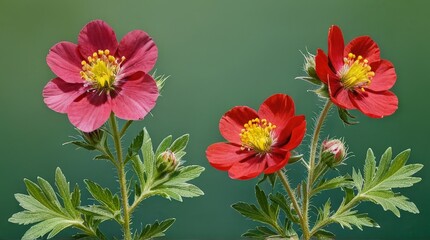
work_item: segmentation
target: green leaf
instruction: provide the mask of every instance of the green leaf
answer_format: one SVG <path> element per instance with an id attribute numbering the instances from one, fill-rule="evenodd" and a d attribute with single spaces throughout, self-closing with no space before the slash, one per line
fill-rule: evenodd
<path id="1" fill-rule="evenodd" d="M 275 194 L 270 194 L 269 197 L 272 202 L 277 204 L 285 213 L 288 219 L 293 222 L 295 223 L 299 223 L 300 221 L 297 214 L 288 202 L 286 196 L 278 192 Z"/>
<path id="2" fill-rule="evenodd" d="M 367 154 L 364 167 L 364 188 L 368 188 L 369 187 L 368 184 L 370 184 L 372 179 L 374 178 L 375 171 L 376 167 L 376 162 L 374 154 L 372 150 L 372 149 L 369 148 L 367 152 Z"/>
<path id="3" fill-rule="evenodd" d="M 172 226 L 175 221 L 174 217 L 160 222 L 157 221 L 156 220 L 154 224 L 147 224 L 144 228 L 139 236 L 139 240 L 143 240 L 155 238 L 164 236 L 165 231 Z"/>
<path id="4" fill-rule="evenodd" d="M 152 142 L 148 132 L 147 132 L 146 128 L 143 129 L 144 133 L 143 144 L 141 149 L 143 156 L 144 169 L 146 176 L 147 179 L 153 179 L 154 173 L 156 171 L 155 166 L 155 160 L 154 155 Z"/>
<path id="5" fill-rule="evenodd" d="M 196 165 L 191 165 L 189 166 L 179 167 L 176 172 L 172 174 L 168 182 L 165 182 L 171 185 L 173 185 L 177 183 L 184 183 L 200 176 L 201 174 L 205 169 L 206 168 Z"/>
<path id="6" fill-rule="evenodd" d="M 328 240 L 332 240 L 332 239 L 334 240 L 336 236 L 331 232 L 323 229 L 319 229 L 321 230 L 315 231 L 317 232 L 313 235 L 318 238 L 316 239 Z"/>
<path id="7" fill-rule="evenodd" d="M 141 130 L 138 134 L 133 140 L 128 149 L 126 159 L 125 157 L 125 162 L 127 162 L 132 158 L 137 155 L 142 146 L 144 139 L 144 130 Z"/>
<path id="8" fill-rule="evenodd" d="M 278 233 L 264 226 L 259 226 L 254 229 L 250 229 L 241 236 L 253 239 L 266 239 L 274 236 L 278 236 Z"/>
<path id="9" fill-rule="evenodd" d="M 184 134 L 178 138 L 171 144 L 170 149 L 172 152 L 176 153 L 181 151 L 185 149 L 188 143 L 189 139 L 189 134 Z"/>
<path id="10" fill-rule="evenodd" d="M 119 197 L 115 194 L 114 196 L 112 193 L 108 188 L 103 188 L 99 185 L 98 184 L 87 179 L 84 181 L 87 186 L 87 188 L 90 193 L 94 198 L 96 200 L 106 207 L 113 215 L 115 215 L 119 214 L 120 210 L 120 202 Z"/>
<path id="11" fill-rule="evenodd" d="M 321 180 L 316 187 L 312 189 L 311 196 L 312 196 L 322 191 L 338 188 L 347 187 L 352 187 L 353 185 L 351 179 L 345 176 L 339 176 L 332 179 L 328 179 L 330 180 L 325 179 Z"/>
<path id="12" fill-rule="evenodd" d="M 232 207 L 241 214 L 246 217 L 254 221 L 256 221 L 268 224 L 272 224 L 272 219 L 271 219 L 254 205 L 243 202 L 239 202 L 234 204 L 233 203 Z"/>
<path id="13" fill-rule="evenodd" d="M 357 211 L 353 210 L 354 211 L 346 211 L 342 214 L 338 214 L 334 220 L 335 221 L 339 223 L 342 227 L 342 228 L 346 227 L 347 228 L 352 229 L 352 226 L 355 226 L 361 230 L 363 230 L 363 226 L 370 227 L 375 227 L 379 228 L 379 225 L 365 214 L 358 214 Z"/>
<path id="14" fill-rule="evenodd" d="M 74 226 L 80 228 L 84 227 L 84 221 L 76 207 L 80 202 L 80 193 L 77 184 L 72 194 L 70 193 L 69 184 L 59 168 L 57 167 L 55 179 L 58 192 L 57 194 L 52 186 L 45 179 L 39 177 L 37 180 L 38 184 L 26 179 L 25 182 L 29 195 L 21 194 L 15 194 L 16 199 L 25 210 L 14 214 L 9 218 L 9 222 L 26 225 L 31 224 L 35 224 L 26 231 L 22 239 L 36 239 L 45 235 L 48 234 L 47 238 L 50 239 L 66 228 Z M 64 207 L 59 201 L 57 195 L 63 199 Z"/>
<path id="15" fill-rule="evenodd" d="M 172 135 L 168 135 L 170 136 L 165 137 L 161 142 L 157 148 L 155 154 L 156 157 L 158 157 L 161 153 L 165 151 L 171 146 L 172 142 Z"/>
<path id="16" fill-rule="evenodd" d="M 269 204 L 267 198 L 267 197 L 263 191 L 256 185 L 255 188 L 255 192 L 258 203 L 263 212 L 267 213 L 265 214 L 270 214 Z"/>
<path id="17" fill-rule="evenodd" d="M 355 119 L 355 116 L 352 115 L 345 109 L 338 107 L 338 114 L 340 119 L 347 125 L 354 125 L 359 123 L 360 122 L 350 120 L 350 118 L 353 119 Z"/>

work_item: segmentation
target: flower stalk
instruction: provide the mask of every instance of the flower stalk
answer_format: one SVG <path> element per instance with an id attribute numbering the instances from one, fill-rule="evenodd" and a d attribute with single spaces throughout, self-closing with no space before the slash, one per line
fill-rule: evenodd
<path id="1" fill-rule="evenodd" d="M 131 236 L 130 221 L 131 221 L 129 207 L 127 186 L 125 170 L 125 164 L 123 160 L 123 156 L 121 142 L 121 136 L 119 132 L 117 121 L 114 114 L 112 113 L 109 119 L 112 132 L 112 135 L 117 155 L 117 169 L 120 187 L 122 207 L 123 209 L 123 231 L 125 240 L 131 240 Z"/>

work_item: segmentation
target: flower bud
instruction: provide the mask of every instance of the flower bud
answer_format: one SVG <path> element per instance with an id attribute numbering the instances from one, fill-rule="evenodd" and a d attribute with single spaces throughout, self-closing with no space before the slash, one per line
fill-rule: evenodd
<path id="1" fill-rule="evenodd" d="M 81 132 L 81 134 L 86 143 L 91 146 L 95 146 L 97 145 L 106 139 L 105 133 L 103 130 L 97 129 L 91 132 Z"/>
<path id="2" fill-rule="evenodd" d="M 175 153 L 170 150 L 166 150 L 159 155 L 157 159 L 157 168 L 160 174 L 167 173 L 169 173 L 175 171 L 179 164 L 179 161 L 175 155 Z"/>
<path id="3" fill-rule="evenodd" d="M 316 70 L 315 55 L 314 55 L 310 53 L 305 54 L 307 55 L 303 54 L 305 58 L 304 69 L 304 70 L 308 75 L 310 77 L 315 79 L 319 79 L 317 75 Z"/>
<path id="4" fill-rule="evenodd" d="M 345 158 L 347 154 L 346 148 L 342 140 L 336 139 L 333 139 L 329 140 L 325 140 L 323 141 L 321 151 L 322 151 L 321 156 L 321 161 L 325 163 L 330 167 L 335 167 L 339 165 Z"/>

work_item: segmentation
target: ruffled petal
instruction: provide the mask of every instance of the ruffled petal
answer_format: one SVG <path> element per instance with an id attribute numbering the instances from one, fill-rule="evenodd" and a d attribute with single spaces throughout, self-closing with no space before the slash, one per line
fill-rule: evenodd
<path id="1" fill-rule="evenodd" d="M 49 82 L 44 88 L 42 93 L 44 100 L 45 104 L 51 109 L 57 112 L 62 113 L 66 113 L 69 106 L 75 99 L 85 92 L 83 84 L 79 83 L 70 83 L 66 82 L 59 78 L 55 78 Z"/>
<path id="2" fill-rule="evenodd" d="M 157 86 L 155 80 L 149 75 L 142 72 L 138 72 L 124 80 L 123 84 L 116 87 L 115 92 L 112 96 L 112 110 L 118 118 L 129 120 L 137 120 L 142 119 L 154 108 L 157 99 L 159 95 Z"/>
<path id="3" fill-rule="evenodd" d="M 398 99 L 395 94 L 389 91 L 378 92 L 374 92 L 367 90 L 365 92 L 359 93 L 353 93 L 353 97 L 351 98 L 355 106 L 362 112 L 366 115 L 373 118 L 382 118 L 385 116 L 391 115 L 397 110 L 398 106 Z"/>
<path id="4" fill-rule="evenodd" d="M 127 76 L 134 73 L 138 71 L 142 71 L 148 73 L 154 66 L 156 62 L 158 55 L 158 51 L 157 47 L 152 39 L 146 32 L 140 30 L 136 30 L 126 34 L 120 42 L 118 48 L 118 54 L 120 57 L 124 56 L 125 58 L 121 71 L 121 75 Z"/>
<path id="5" fill-rule="evenodd" d="M 229 175 L 229 177 L 233 179 L 244 180 L 251 179 L 256 177 L 262 173 L 266 167 L 266 160 L 264 156 L 256 156 L 251 158 L 234 163 L 228 171 Z"/>
<path id="6" fill-rule="evenodd" d="M 366 88 L 370 89 L 374 91 L 384 91 L 392 88 L 396 81 L 397 76 L 394 67 L 392 63 L 386 60 L 381 60 L 370 65 L 372 69 L 375 73 L 375 75 L 372 79 L 371 84 Z"/>
<path id="7" fill-rule="evenodd" d="M 71 123 L 80 130 L 84 132 L 91 132 L 99 128 L 106 122 L 109 117 L 111 112 L 111 108 L 110 101 L 106 94 L 100 94 L 97 92 L 90 92 L 83 95 L 70 104 L 67 110 L 68 117 Z"/>
<path id="8" fill-rule="evenodd" d="M 79 83 L 84 81 L 81 77 L 80 72 L 83 69 L 81 64 L 82 58 L 79 53 L 77 45 L 73 43 L 67 42 L 60 42 L 53 46 L 50 50 L 47 56 L 46 60 L 48 65 L 53 72 L 59 77 L 65 81 L 71 83 Z"/>
<path id="9" fill-rule="evenodd" d="M 361 55 L 361 56 L 369 61 L 369 63 L 372 63 L 380 60 L 380 50 L 377 44 L 368 36 L 362 36 L 354 39 L 350 42 L 348 44 L 345 48 L 344 52 L 344 56 L 346 56 L 350 53 L 354 53 L 357 57 Z"/>
<path id="10" fill-rule="evenodd" d="M 283 154 L 266 154 L 265 158 L 266 156 L 267 167 L 264 171 L 265 174 L 271 174 L 281 169 L 287 164 L 291 154 L 290 152 L 286 152 Z"/>
<path id="11" fill-rule="evenodd" d="M 349 95 L 350 90 L 345 89 L 340 85 L 340 81 L 336 80 L 333 80 L 329 79 L 329 85 L 328 83 L 329 88 L 329 92 L 331 101 L 338 106 L 344 109 L 354 109 L 356 108 L 352 102 L 351 101 Z"/>
<path id="12" fill-rule="evenodd" d="M 336 71 L 340 70 L 342 67 L 344 63 L 343 59 L 344 57 L 344 42 L 343 35 L 341 30 L 338 26 L 334 25 L 329 29 L 328 38 L 328 56 L 332 65 Z"/>
<path id="13" fill-rule="evenodd" d="M 101 20 L 96 20 L 90 22 L 83 27 L 79 34 L 78 38 L 78 42 L 79 50 L 83 57 L 86 58 L 99 50 L 104 50 L 108 49 L 112 55 L 117 51 L 118 44 L 114 30 L 105 22 Z"/>
<path id="14" fill-rule="evenodd" d="M 228 141 L 232 143 L 241 144 L 240 136 L 239 135 L 244 127 L 244 124 L 253 119 L 258 118 L 257 112 L 253 109 L 246 106 L 236 106 L 226 113 L 224 115 L 221 119 L 219 123 L 219 127 L 221 135 Z"/>
<path id="15" fill-rule="evenodd" d="M 253 151 L 241 150 L 239 145 L 235 144 L 227 143 L 216 143 L 209 146 L 206 151 L 206 156 L 210 164 L 215 168 L 219 170 L 225 171 L 229 169 L 235 163 L 246 159 L 256 154 Z"/>
<path id="16" fill-rule="evenodd" d="M 282 150 L 287 151 L 289 151 L 295 148 L 300 145 L 305 135 L 306 131 L 306 123 L 304 114 L 299 116 L 296 116 L 287 121 L 287 124 L 279 136 L 278 136 L 276 144 L 273 146 L 277 147 L 279 146 Z"/>
<path id="17" fill-rule="evenodd" d="M 328 58 L 324 52 L 323 50 L 319 49 L 317 50 L 317 54 L 315 58 L 316 70 L 316 72 L 319 78 L 323 83 L 327 84 L 328 82 L 328 78 L 332 79 L 336 79 L 337 78 L 335 73 L 332 70 L 329 65 Z"/>
<path id="18" fill-rule="evenodd" d="M 293 116 L 295 112 L 295 108 L 293 100 L 288 95 L 284 94 L 274 94 L 265 100 L 261 105 L 259 109 L 258 114 L 260 118 L 265 119 L 275 125 L 277 126 L 274 130 L 277 135 L 283 130 L 288 120 Z"/>

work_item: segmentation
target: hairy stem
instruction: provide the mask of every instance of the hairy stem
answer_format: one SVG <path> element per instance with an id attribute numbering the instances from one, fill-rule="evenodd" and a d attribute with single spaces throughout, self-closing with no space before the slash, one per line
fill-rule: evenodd
<path id="1" fill-rule="evenodd" d="M 321 131 L 323 124 L 332 104 L 330 100 L 327 100 L 316 122 L 316 125 L 312 137 L 310 149 L 309 167 L 306 190 L 304 193 L 303 202 L 303 221 L 305 222 L 304 226 L 306 227 L 303 231 L 303 236 L 305 240 L 310 239 L 311 235 L 310 236 L 309 221 L 309 205 L 312 189 L 314 176 L 315 160 L 317 148 L 319 140 L 319 135 Z"/>
<path id="2" fill-rule="evenodd" d="M 125 167 L 123 157 L 121 141 L 121 137 L 116 119 L 113 112 L 110 117 L 110 123 L 112 131 L 112 134 L 117 155 L 117 169 L 120 187 L 122 204 L 123 212 L 124 223 L 123 224 L 124 240 L 131 240 L 130 217 L 128 198 L 128 193 L 126 180 Z"/>
<path id="3" fill-rule="evenodd" d="M 281 181 L 284 187 L 287 192 L 295 210 L 299 218 L 302 229 L 309 229 L 306 222 L 304 221 L 303 216 L 300 210 L 300 206 L 299 205 L 296 197 L 291 187 L 287 178 L 283 172 L 284 171 L 280 170 L 276 172 Z"/>

